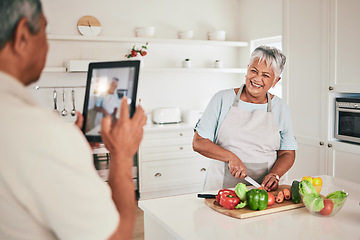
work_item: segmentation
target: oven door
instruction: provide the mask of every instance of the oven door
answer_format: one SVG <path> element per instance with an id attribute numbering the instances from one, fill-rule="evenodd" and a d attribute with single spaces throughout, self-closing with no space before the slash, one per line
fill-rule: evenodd
<path id="1" fill-rule="evenodd" d="M 360 143 L 360 109 L 350 109 L 337 107 L 336 110 L 335 134 L 335 138 L 342 140 L 358 143 Z"/>

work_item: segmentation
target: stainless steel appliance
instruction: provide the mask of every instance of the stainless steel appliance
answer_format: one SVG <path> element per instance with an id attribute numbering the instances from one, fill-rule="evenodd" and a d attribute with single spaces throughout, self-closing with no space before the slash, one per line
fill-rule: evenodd
<path id="1" fill-rule="evenodd" d="M 342 140 L 356 143 L 360 143 L 360 98 L 336 98 L 335 107 L 335 138 Z"/>

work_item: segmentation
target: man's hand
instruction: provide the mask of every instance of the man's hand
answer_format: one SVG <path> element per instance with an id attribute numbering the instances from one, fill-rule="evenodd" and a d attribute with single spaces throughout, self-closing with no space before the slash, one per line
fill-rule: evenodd
<path id="1" fill-rule="evenodd" d="M 129 109 L 126 96 L 121 101 L 120 116 L 118 120 L 112 123 L 112 117 L 108 115 L 103 118 L 101 125 L 101 133 L 102 139 L 111 156 L 108 183 L 112 191 L 112 197 L 119 213 L 121 219 L 117 229 L 109 239 L 113 240 L 114 239 L 132 239 L 135 220 L 136 202 L 132 176 L 133 157 L 138 149 L 143 136 L 143 127 L 146 122 L 146 116 L 141 106 L 137 107 L 136 111 L 132 118 L 129 117 Z"/>
<path id="2" fill-rule="evenodd" d="M 146 123 L 147 118 L 141 106 L 138 106 L 132 118 L 130 120 L 129 113 L 129 108 L 127 103 L 127 99 L 125 96 L 121 101 L 120 116 L 118 120 L 112 125 L 112 118 L 108 115 L 103 118 L 101 126 L 101 136 L 104 143 L 106 147 L 110 152 L 112 154 L 120 154 L 124 156 L 132 158 L 138 149 L 143 136 L 143 127 Z"/>
<path id="3" fill-rule="evenodd" d="M 78 111 L 76 111 L 76 114 L 77 118 L 74 124 L 78 127 L 79 127 L 80 130 L 82 130 L 84 119 L 83 115 Z"/>

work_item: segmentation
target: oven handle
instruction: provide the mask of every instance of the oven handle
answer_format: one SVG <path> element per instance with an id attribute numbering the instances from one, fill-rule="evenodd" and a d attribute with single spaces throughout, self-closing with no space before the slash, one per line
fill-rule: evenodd
<path id="1" fill-rule="evenodd" d="M 356 113 L 360 113 L 360 109 L 353 109 L 341 108 L 337 107 L 336 110 L 336 111 L 347 112 Z"/>

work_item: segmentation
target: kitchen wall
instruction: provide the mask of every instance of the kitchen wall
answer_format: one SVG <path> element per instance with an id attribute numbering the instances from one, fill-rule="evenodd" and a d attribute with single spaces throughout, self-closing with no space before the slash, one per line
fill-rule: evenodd
<path id="1" fill-rule="evenodd" d="M 270 1 L 266 0 L 239 0 L 239 8 L 237 13 L 238 19 L 239 17 L 238 26 L 239 38 L 243 41 L 247 41 L 249 42 L 256 39 L 266 38 L 276 36 L 281 36 L 283 31 L 283 0 L 274 0 Z M 241 55 L 241 59 L 240 60 L 242 64 L 247 64 L 250 53 L 249 49 L 244 49 Z"/>
<path id="2" fill-rule="evenodd" d="M 79 18 L 85 15 L 94 15 L 102 24 L 101 36 L 116 37 L 135 37 L 134 28 L 141 26 L 156 26 L 155 38 L 176 39 L 179 31 L 194 30 L 194 39 L 207 40 L 207 32 L 215 30 L 227 30 L 227 40 L 234 41 L 242 41 L 239 26 L 240 16 L 238 12 L 241 6 L 241 1 L 235 0 L 188 0 L 180 1 L 158 0 L 136 0 L 132 1 L 116 0 L 97 1 L 93 0 L 79 0 L 75 1 L 67 0 L 60 1 L 50 0 L 43 0 L 44 11 L 49 23 L 48 32 L 52 35 L 79 35 L 76 25 Z M 137 98 L 141 98 L 143 107 L 150 113 L 153 108 L 177 106 L 184 110 L 191 109 L 204 109 L 213 94 L 221 89 L 239 86 L 243 79 L 243 74 L 224 73 L 176 73 L 153 72 L 149 73 L 141 73 Z M 144 68 L 159 67 L 181 67 L 182 61 L 186 58 L 192 58 L 193 67 L 212 67 L 214 59 L 222 59 L 225 67 L 243 67 L 247 64 L 241 66 L 239 50 L 231 47 L 189 46 L 165 44 L 149 45 L 149 53 L 144 60 Z M 80 43 L 62 42 L 50 40 L 50 48 L 46 65 L 50 67 L 62 67 L 68 59 L 124 59 L 123 57 L 131 48 L 133 43 L 121 48 L 114 43 L 93 45 L 86 43 Z M 86 73 L 52 73 L 47 72 L 42 74 L 40 81 L 29 87 L 38 102 L 49 109 L 53 108 L 52 93 L 54 89 L 44 89 L 34 90 L 34 86 L 84 86 L 86 81 Z M 84 88 L 75 88 L 76 96 L 76 108 L 82 110 Z M 67 109 L 72 108 L 70 100 L 71 89 L 65 89 L 66 100 L 65 104 Z M 57 89 L 58 97 L 62 97 L 62 87 Z M 63 108 L 61 100 L 57 108 Z M 66 120 L 74 120 L 68 116 Z"/>
<path id="3" fill-rule="evenodd" d="M 215 30 L 225 30 L 229 41 L 250 41 L 251 39 L 281 35 L 281 14 L 282 0 L 271 1 L 261 0 L 252 1 L 246 0 L 188 0 L 180 1 L 158 0 L 136 0 L 132 1 L 118 0 L 107 0 L 103 1 L 91 0 L 64 1 L 43 0 L 44 11 L 48 20 L 48 32 L 52 35 L 79 35 L 76 25 L 79 18 L 85 15 L 92 15 L 99 19 L 102 25 L 101 36 L 116 37 L 135 37 L 134 28 L 141 26 L 156 26 L 155 38 L 176 39 L 179 31 L 194 30 L 194 39 L 207 40 L 207 32 Z M 237 87 L 244 81 L 244 74 L 235 73 L 206 73 L 153 72 L 149 73 L 141 73 L 139 82 L 138 95 L 145 110 L 149 112 L 158 107 L 179 107 L 184 111 L 192 109 L 203 110 L 214 93 L 221 89 Z M 208 46 L 159 44 L 149 44 L 149 53 L 144 59 L 144 68 L 159 67 L 181 67 L 182 61 L 186 58 L 191 58 L 193 67 L 212 67 L 214 59 L 221 59 L 226 67 L 246 67 L 249 55 L 249 48 L 217 47 Z M 65 42 L 49 40 L 50 47 L 46 66 L 51 67 L 63 67 L 66 61 L 71 59 L 112 60 L 123 60 L 125 55 L 131 48 L 133 44 L 129 44 L 121 47 L 116 44 L 103 43 Z M 41 77 L 40 81 L 29 87 L 38 102 L 49 109 L 53 109 L 52 88 L 35 90 L 35 86 L 45 87 L 60 86 L 57 90 L 59 99 L 58 108 L 63 108 L 61 86 L 84 86 L 86 82 L 86 73 L 72 73 L 44 72 Z M 85 88 L 75 88 L 76 96 L 76 108 L 82 111 Z M 65 89 L 65 107 L 71 110 L 71 88 Z M 73 117 L 67 115 L 66 120 L 73 121 Z"/>

